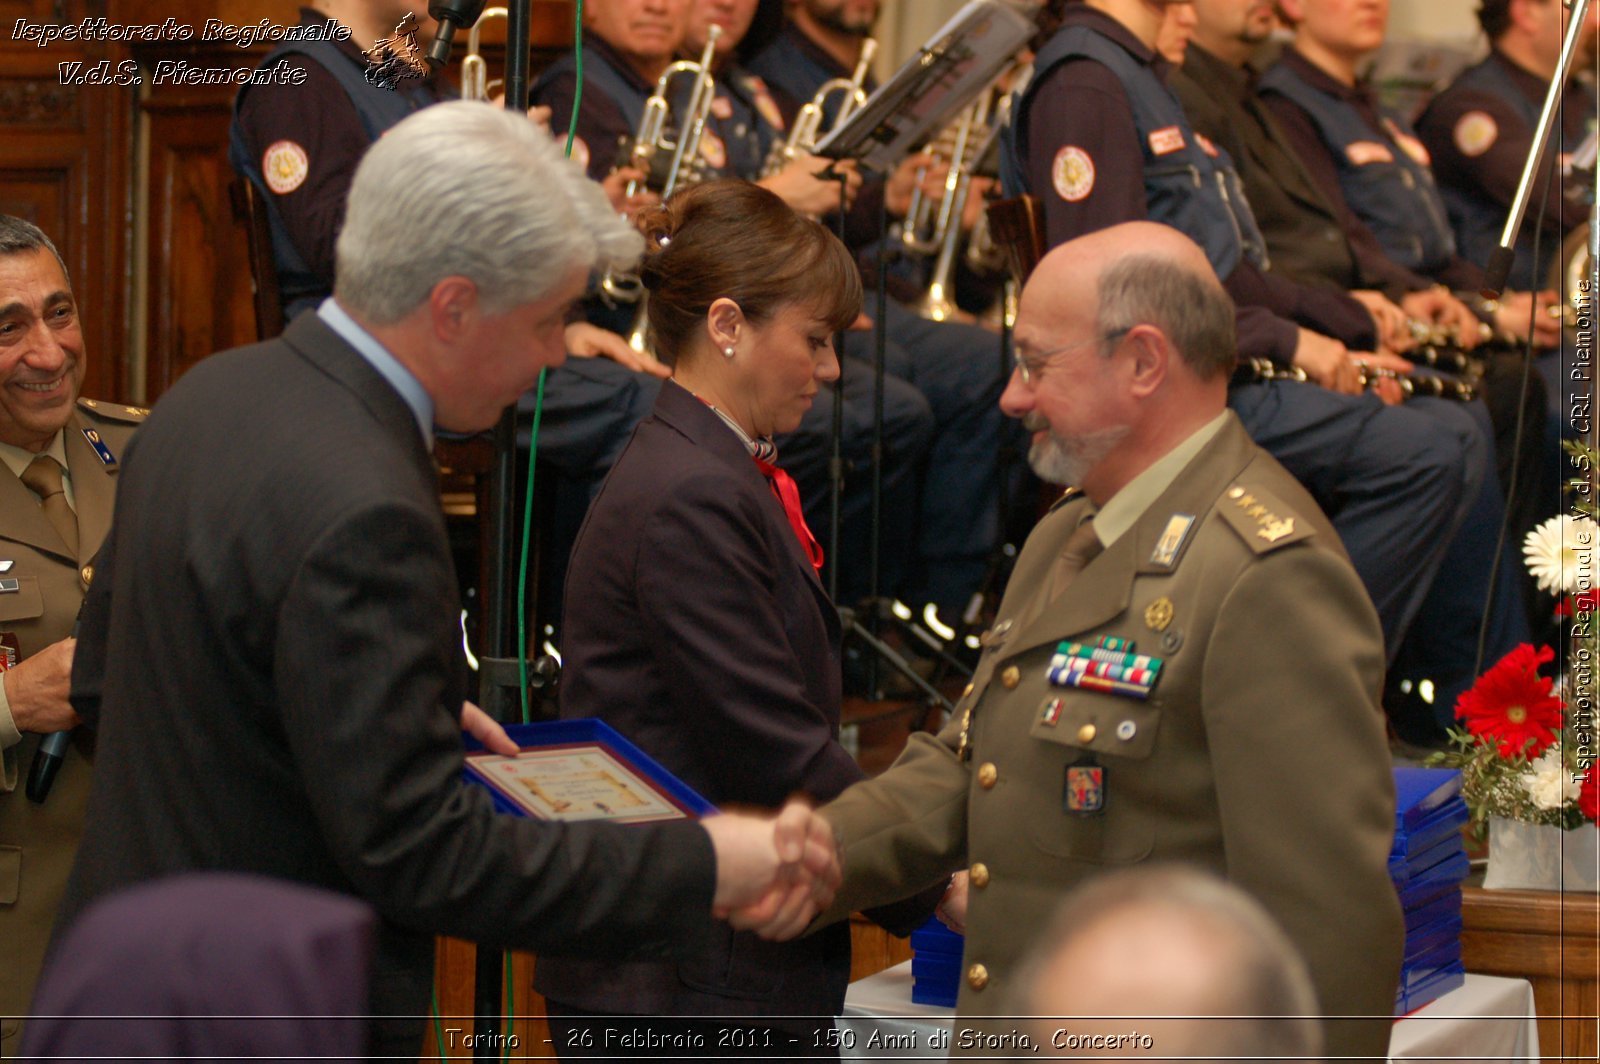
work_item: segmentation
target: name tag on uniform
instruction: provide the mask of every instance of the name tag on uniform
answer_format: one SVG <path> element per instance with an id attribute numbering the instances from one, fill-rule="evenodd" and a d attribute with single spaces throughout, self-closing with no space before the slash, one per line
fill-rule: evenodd
<path id="1" fill-rule="evenodd" d="M 92 428 L 83 428 L 82 432 L 85 438 L 105 467 L 113 467 L 117 465 L 117 459 L 96 430 Z"/>
<path id="2" fill-rule="evenodd" d="M 1152 131 L 1148 136 L 1149 147 L 1154 155 L 1163 155 L 1182 150 L 1185 145 L 1185 139 L 1182 131 L 1179 126 L 1175 125 Z"/>
<path id="3" fill-rule="evenodd" d="M 20 580 L 17 578 L 0 578 L 0 594 L 7 593 L 14 593 L 20 591 Z"/>

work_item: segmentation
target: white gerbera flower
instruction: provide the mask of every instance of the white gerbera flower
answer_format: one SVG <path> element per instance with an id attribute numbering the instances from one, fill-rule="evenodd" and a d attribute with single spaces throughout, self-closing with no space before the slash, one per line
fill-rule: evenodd
<path id="1" fill-rule="evenodd" d="M 1527 535 L 1523 547 L 1526 565 L 1540 589 L 1557 594 L 1579 590 L 1580 576 L 1587 569 L 1587 586 L 1595 586 L 1597 575 L 1594 571 L 1596 546 L 1600 543 L 1600 527 L 1591 519 L 1561 514 L 1550 518 Z"/>
<path id="2" fill-rule="evenodd" d="M 1558 747 L 1553 746 L 1531 764 L 1520 777 L 1521 784 L 1534 804 L 1543 810 L 1556 810 L 1577 799 L 1582 786 L 1575 774 L 1563 765 Z"/>

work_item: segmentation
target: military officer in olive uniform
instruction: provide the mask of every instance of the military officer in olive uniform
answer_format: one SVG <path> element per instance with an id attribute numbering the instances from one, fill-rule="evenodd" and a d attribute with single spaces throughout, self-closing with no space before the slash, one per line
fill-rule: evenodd
<path id="1" fill-rule="evenodd" d="M 78 311 L 62 260 L 44 233 L 22 219 L 0 214 L 0 639 L 19 660 L 0 676 L 0 934 L 5 960 L 0 965 L 0 1057 L 16 1055 L 21 1017 L 28 1005 L 80 835 L 90 786 L 86 730 L 76 730 L 53 782 L 42 803 L 25 797 L 25 782 L 42 737 L 78 723 L 66 697 L 74 646 L 70 637 L 82 597 L 92 576 L 91 561 L 111 525 L 118 455 L 146 411 L 77 397 L 86 367 Z"/>
<path id="2" fill-rule="evenodd" d="M 1393 792 L 1379 700 L 1384 656 L 1377 616 L 1330 524 L 1288 472 L 1251 441 L 1225 402 L 1233 357 L 1232 308 L 1198 246 L 1172 228 L 1138 221 L 1064 243 L 1042 261 L 1023 293 L 1016 333 L 1018 364 L 1001 405 L 1034 434 L 1029 460 L 1044 479 L 1078 486 L 1034 530 L 1018 562 L 973 681 L 943 734 L 915 736 L 898 763 L 882 777 L 856 785 L 823 809 L 842 845 L 845 881 L 828 918 L 896 897 L 965 866 L 969 878 L 960 1016 L 994 1014 L 1015 989 L 1007 983 L 1065 892 L 1100 873 L 1143 862 L 1179 861 L 1218 873 L 1254 895 L 1282 925 L 1311 968 L 1324 1017 L 1366 1015 L 1378 1020 L 1324 1021 L 1330 1056 L 1384 1057 L 1404 934 L 1386 865 L 1393 834 Z"/>

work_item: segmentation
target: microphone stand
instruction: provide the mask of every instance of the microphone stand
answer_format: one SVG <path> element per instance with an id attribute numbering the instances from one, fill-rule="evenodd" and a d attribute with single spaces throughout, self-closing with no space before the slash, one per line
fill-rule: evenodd
<path id="1" fill-rule="evenodd" d="M 1544 156 L 1590 4 L 1590 0 L 1572 0 L 1568 25 L 1557 69 L 1549 84 L 1541 109 L 1530 151 L 1524 166 L 1499 244 L 1489 258 L 1482 293 L 1486 298 L 1497 299 L 1501 294 L 1514 261 L 1516 243 L 1525 215 L 1539 163 Z"/>

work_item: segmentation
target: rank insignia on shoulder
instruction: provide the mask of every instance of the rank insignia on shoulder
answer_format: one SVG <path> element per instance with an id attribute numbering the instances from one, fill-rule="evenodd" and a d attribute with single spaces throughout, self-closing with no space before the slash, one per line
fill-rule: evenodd
<path id="1" fill-rule="evenodd" d="M 1195 515 L 1174 512 L 1169 519 L 1151 555 L 1149 564 L 1169 570 L 1174 567 L 1186 540 L 1195 522 Z"/>
<path id="2" fill-rule="evenodd" d="M 1099 814 L 1104 811 L 1105 795 L 1104 767 L 1098 764 L 1092 755 L 1066 766 L 1062 799 L 1063 811 L 1071 815 L 1090 816 Z"/>
<path id="3" fill-rule="evenodd" d="M 1259 554 L 1312 536 L 1315 530 L 1291 514 L 1281 502 L 1263 489 L 1251 489 L 1235 484 L 1226 491 L 1218 506 L 1221 517 Z"/>
<path id="4" fill-rule="evenodd" d="M 83 435 L 103 465 L 109 468 L 117 466 L 117 459 L 101 437 L 97 430 L 87 427 L 82 429 Z"/>

